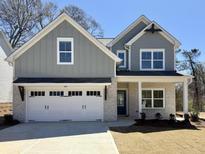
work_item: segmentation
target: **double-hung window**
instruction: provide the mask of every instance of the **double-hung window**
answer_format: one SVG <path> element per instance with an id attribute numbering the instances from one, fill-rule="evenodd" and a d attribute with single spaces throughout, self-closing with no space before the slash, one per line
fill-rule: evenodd
<path id="1" fill-rule="evenodd" d="M 164 98 L 165 96 L 165 90 L 163 89 L 143 89 L 142 92 L 142 106 L 144 109 L 149 108 L 164 108 L 165 104 L 164 106 L 165 102 Z"/>
<path id="2" fill-rule="evenodd" d="M 57 38 L 57 64 L 74 64 L 74 57 L 73 59 L 74 55 L 73 38 Z"/>
<path id="3" fill-rule="evenodd" d="M 163 54 L 165 54 L 164 49 L 141 49 L 140 52 L 140 69 L 143 70 L 164 70 L 164 68 L 165 58 L 164 60 L 165 55 Z"/>
<path id="4" fill-rule="evenodd" d="M 117 50 L 117 56 L 122 60 L 120 64 L 119 63 L 119 68 L 126 68 L 126 50 Z"/>

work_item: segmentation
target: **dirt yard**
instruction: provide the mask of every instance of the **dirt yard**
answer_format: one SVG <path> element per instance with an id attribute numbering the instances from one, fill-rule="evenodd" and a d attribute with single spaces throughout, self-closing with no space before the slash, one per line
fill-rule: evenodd
<path id="1" fill-rule="evenodd" d="M 205 128 L 187 129 L 175 129 L 155 127 L 145 126 L 133 126 L 129 127 L 124 127 L 112 128 L 111 132 L 114 138 L 116 144 L 120 153 L 121 154 L 145 154 L 149 153 L 156 154 L 165 154 L 163 153 L 170 154 L 183 153 L 190 154 L 197 153 L 195 154 L 205 153 Z"/>

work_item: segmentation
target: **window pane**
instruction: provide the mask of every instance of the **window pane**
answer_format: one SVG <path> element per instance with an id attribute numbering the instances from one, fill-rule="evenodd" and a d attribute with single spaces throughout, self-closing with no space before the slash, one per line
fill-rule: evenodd
<path id="1" fill-rule="evenodd" d="M 142 93 L 142 98 L 152 98 L 152 94 L 151 90 L 143 90 Z"/>
<path id="2" fill-rule="evenodd" d="M 154 61 L 153 64 L 153 68 L 156 69 L 162 69 L 163 67 L 163 61 Z"/>
<path id="3" fill-rule="evenodd" d="M 163 58 L 163 52 L 154 52 L 153 55 L 153 59 L 157 60 L 156 59 L 162 60 Z"/>
<path id="4" fill-rule="evenodd" d="M 120 64 L 120 66 L 124 66 L 125 58 L 125 54 L 123 53 L 118 53 L 118 57 L 123 60 L 122 61 Z"/>
<path id="5" fill-rule="evenodd" d="M 163 91 L 161 90 L 155 90 L 154 93 L 154 98 L 163 98 Z"/>
<path id="6" fill-rule="evenodd" d="M 152 103 L 151 99 L 145 99 L 147 100 L 143 99 L 142 102 L 143 107 L 145 108 L 148 107 L 146 108 L 152 107 Z"/>
<path id="7" fill-rule="evenodd" d="M 145 69 L 150 69 L 151 67 L 151 61 L 142 61 L 142 68 Z"/>
<path id="8" fill-rule="evenodd" d="M 71 42 L 62 41 L 60 42 L 59 43 L 60 49 L 58 50 L 63 51 L 71 51 Z"/>
<path id="9" fill-rule="evenodd" d="M 60 53 L 60 62 L 71 62 L 71 53 Z"/>
<path id="10" fill-rule="evenodd" d="M 142 59 L 148 59 L 149 60 L 150 59 L 151 61 L 151 52 L 142 52 Z"/>
<path id="11" fill-rule="evenodd" d="M 163 107 L 163 100 L 154 100 L 154 107 Z"/>

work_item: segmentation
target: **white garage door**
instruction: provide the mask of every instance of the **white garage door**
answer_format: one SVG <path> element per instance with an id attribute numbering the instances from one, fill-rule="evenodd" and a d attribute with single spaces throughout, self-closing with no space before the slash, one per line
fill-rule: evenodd
<path id="1" fill-rule="evenodd" d="M 83 121 L 88 121 L 103 120 L 103 88 L 65 88 L 41 88 L 35 89 L 37 88 L 31 88 L 28 92 L 27 115 L 27 120 L 30 121 L 58 121 L 62 120 Z"/>

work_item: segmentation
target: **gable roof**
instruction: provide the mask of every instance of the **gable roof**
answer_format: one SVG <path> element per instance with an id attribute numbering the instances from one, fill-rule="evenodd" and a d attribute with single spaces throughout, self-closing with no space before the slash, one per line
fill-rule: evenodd
<path id="1" fill-rule="evenodd" d="M 119 34 L 109 43 L 106 45 L 109 47 L 113 46 L 116 42 L 117 42 L 129 32 L 141 22 L 143 22 L 148 25 L 149 24 L 152 22 L 145 16 L 143 15 L 141 16 L 131 24 L 124 30 Z"/>
<path id="2" fill-rule="evenodd" d="M 147 32 L 145 30 L 151 27 L 152 23 L 153 24 L 158 28 L 162 30 L 163 31 L 157 32 L 160 34 L 175 46 L 175 48 L 178 48 L 181 44 L 175 37 L 168 32 L 162 27 L 157 23 L 154 21 L 153 21 L 147 26 L 139 33 L 129 41 L 125 44 L 128 46 L 129 46 L 131 45 L 142 36 Z"/>
<path id="3" fill-rule="evenodd" d="M 106 46 L 106 45 L 110 42 L 115 38 L 98 38 L 96 39 L 100 41 L 100 42 Z"/>
<path id="4" fill-rule="evenodd" d="M 99 48 L 107 55 L 111 58 L 116 62 L 121 62 L 121 59 L 119 58 L 107 48 L 100 42 L 95 38 L 81 26 L 75 21 L 65 13 L 64 12 L 60 15 L 43 29 L 39 32 L 36 35 L 23 45 L 10 55 L 9 56 L 6 60 L 12 62 L 22 54 L 25 52 L 41 39 L 47 34 L 53 30 L 55 28 L 61 23 L 64 21 L 66 21 L 69 23 L 88 39 Z"/>

